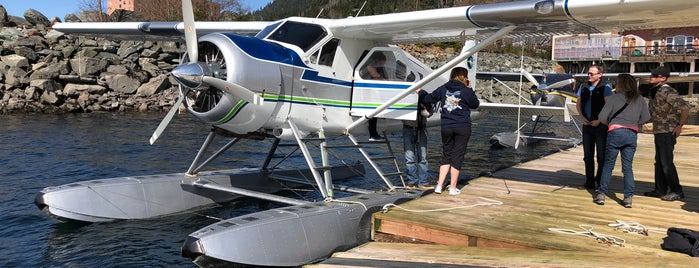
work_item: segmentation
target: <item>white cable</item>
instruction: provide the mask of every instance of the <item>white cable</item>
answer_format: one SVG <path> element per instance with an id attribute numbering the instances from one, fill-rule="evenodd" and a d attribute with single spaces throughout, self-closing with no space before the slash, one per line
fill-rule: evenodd
<path id="1" fill-rule="evenodd" d="M 479 202 L 475 204 L 465 206 L 461 206 L 445 208 L 437 209 L 423 210 L 419 210 L 407 209 L 400 206 L 392 203 L 384 205 L 382 209 L 382 213 L 387 213 L 390 208 L 395 208 L 400 209 L 404 211 L 416 213 L 433 212 L 445 211 L 457 209 L 467 208 L 479 206 L 502 205 L 503 202 L 496 200 L 486 198 L 482 197 L 478 197 L 481 199 L 488 201 L 488 202 Z"/>

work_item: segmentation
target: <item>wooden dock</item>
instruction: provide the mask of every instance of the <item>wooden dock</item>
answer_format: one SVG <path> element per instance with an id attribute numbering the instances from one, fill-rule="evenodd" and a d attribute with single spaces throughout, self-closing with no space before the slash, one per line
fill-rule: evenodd
<path id="1" fill-rule="evenodd" d="M 654 158 L 653 134 L 640 134 L 634 162 L 634 172 L 636 184 L 633 208 L 625 208 L 618 203 L 623 197 L 623 186 L 620 161 L 616 164 L 605 206 L 592 203 L 593 192 L 577 188 L 585 181 L 582 147 L 576 147 L 498 171 L 490 176 L 473 179 L 463 188 L 460 195 L 431 194 L 390 209 L 387 213 L 375 213 L 373 225 L 373 241 L 345 252 L 337 253 L 331 258 L 312 267 L 423 267 L 427 265 L 438 267 L 453 267 L 458 265 L 496 267 L 699 267 L 699 259 L 686 254 L 662 250 L 661 246 L 667 228 L 674 227 L 699 230 L 699 132 L 696 127 L 687 127 L 675 148 L 675 161 L 686 198 L 680 201 L 670 202 L 643 196 L 643 192 L 653 190 Z M 610 225 L 619 221 L 638 223 L 649 230 L 648 234 L 626 233 Z M 624 245 L 603 242 L 594 236 L 616 236 Z M 583 233 L 578 235 L 553 231 L 549 228 L 558 228 Z"/>

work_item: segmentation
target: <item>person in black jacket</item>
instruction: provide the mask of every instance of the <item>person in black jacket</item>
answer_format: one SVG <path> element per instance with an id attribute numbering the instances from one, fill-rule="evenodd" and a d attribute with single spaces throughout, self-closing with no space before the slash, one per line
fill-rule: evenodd
<path id="1" fill-rule="evenodd" d="M 461 192 L 457 187 L 457 182 L 460 170 L 463 163 L 464 157 L 471 134 L 471 110 L 479 107 L 480 103 L 473 89 L 469 87 L 470 83 L 468 79 L 468 70 L 462 67 L 456 67 L 450 71 L 450 81 L 449 81 L 432 92 L 428 93 L 420 89 L 417 89 L 425 104 L 430 104 L 439 103 L 441 111 L 441 134 L 443 149 L 443 157 L 439 171 L 438 182 L 435 188 L 435 193 L 441 193 L 443 184 L 448 173 L 450 174 L 450 182 L 449 195 L 457 195 Z"/>
<path id="2" fill-rule="evenodd" d="M 591 125 L 590 122 L 598 119 L 598 116 L 605 104 L 607 99 L 613 94 L 611 86 L 601 81 L 603 70 L 601 66 L 593 65 L 588 68 L 588 84 L 581 85 L 578 91 L 577 111 L 583 116 L 583 125 L 582 134 L 586 182 L 584 183 L 583 187 L 590 190 L 594 190 L 599 186 L 604 160 L 607 132 L 607 126 L 603 124 L 595 126 Z M 595 151 L 597 155 L 597 172 L 595 172 Z"/>

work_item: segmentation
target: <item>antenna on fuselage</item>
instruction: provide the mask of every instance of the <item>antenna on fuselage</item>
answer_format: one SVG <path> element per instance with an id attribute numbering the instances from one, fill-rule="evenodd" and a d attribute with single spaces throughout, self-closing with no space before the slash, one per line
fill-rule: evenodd
<path id="1" fill-rule="evenodd" d="M 324 8 L 320 10 L 316 17 L 316 19 L 319 18 L 322 13 L 323 13 L 324 9 Z"/>
<path id="2" fill-rule="evenodd" d="M 367 2 L 368 1 L 364 1 L 363 5 L 361 6 L 357 13 L 355 17 L 358 17 L 361 12 L 365 6 Z"/>

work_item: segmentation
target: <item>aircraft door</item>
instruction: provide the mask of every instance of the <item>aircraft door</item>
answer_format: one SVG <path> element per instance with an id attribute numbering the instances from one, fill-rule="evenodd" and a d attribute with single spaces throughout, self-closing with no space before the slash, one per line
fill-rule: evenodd
<path id="1" fill-rule="evenodd" d="M 354 72 L 354 81 L 352 90 L 351 115 L 356 116 L 364 116 L 403 91 L 407 89 L 417 81 L 425 76 L 430 70 L 424 66 L 420 66 L 402 50 L 396 47 L 380 47 L 370 50 L 357 66 Z M 405 98 L 377 115 L 376 117 L 401 120 L 415 120 L 417 116 L 417 94 L 410 94 Z"/>

